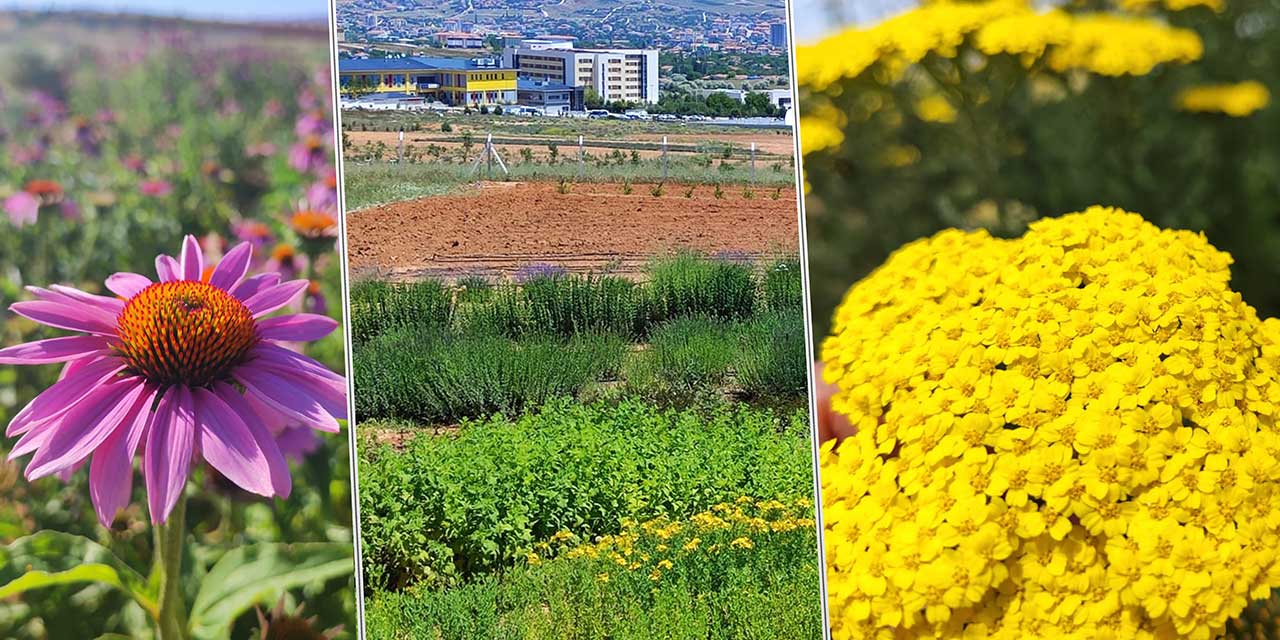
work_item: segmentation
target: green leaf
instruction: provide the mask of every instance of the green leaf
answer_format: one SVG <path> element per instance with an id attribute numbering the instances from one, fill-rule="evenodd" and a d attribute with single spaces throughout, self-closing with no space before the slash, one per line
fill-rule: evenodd
<path id="1" fill-rule="evenodd" d="M 271 605 L 288 589 L 350 575 L 355 571 L 352 545 L 337 543 L 312 543 L 290 544 L 261 543 L 238 548 L 227 553 L 213 566 L 203 581 L 194 602 L 189 619 L 191 636 L 198 640 L 226 638 L 234 619 L 256 604 Z"/>
<path id="2" fill-rule="evenodd" d="M 0 549 L 0 599 L 43 587 L 84 582 L 104 583 L 128 593 L 145 610 L 154 617 L 158 607 L 143 577 L 107 548 L 85 537 L 54 531 L 41 531 L 32 535 L 20 538 Z"/>

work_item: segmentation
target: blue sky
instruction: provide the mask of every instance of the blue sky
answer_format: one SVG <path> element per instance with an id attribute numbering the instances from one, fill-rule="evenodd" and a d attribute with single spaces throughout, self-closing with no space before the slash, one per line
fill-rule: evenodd
<path id="1" fill-rule="evenodd" d="M 329 0 L 221 0 L 209 3 L 172 0 L 0 0 L 0 9 L 56 10 L 85 9 L 113 12 L 124 12 L 166 16 L 243 21 L 262 20 L 295 20 L 300 19 L 327 20 Z"/>
<path id="2" fill-rule="evenodd" d="M 909 9 L 915 5 L 915 0 L 791 0 L 794 17 L 794 30 L 796 43 L 809 44 L 835 32 L 847 24 L 868 24 Z"/>

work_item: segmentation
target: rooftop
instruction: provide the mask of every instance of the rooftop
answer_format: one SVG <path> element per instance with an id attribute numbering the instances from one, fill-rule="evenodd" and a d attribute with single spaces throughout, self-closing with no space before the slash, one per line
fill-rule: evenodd
<path id="1" fill-rule="evenodd" d="M 540 91 L 566 91 L 573 90 L 573 87 L 560 83 L 542 82 L 527 78 L 517 78 L 517 89 L 529 91 L 533 90 Z"/>
<path id="2" fill-rule="evenodd" d="M 501 67 L 499 63 L 489 66 L 477 64 L 473 58 L 454 58 L 413 56 L 398 58 L 379 58 L 357 59 L 347 58 L 339 60 L 339 71 L 345 73 L 401 71 L 453 70 L 462 70 L 497 69 Z"/>

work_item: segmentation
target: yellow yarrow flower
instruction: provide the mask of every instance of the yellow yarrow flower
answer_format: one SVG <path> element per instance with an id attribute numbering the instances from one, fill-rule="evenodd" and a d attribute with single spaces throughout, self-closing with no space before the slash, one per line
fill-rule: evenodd
<path id="1" fill-rule="evenodd" d="M 1074 14 L 1058 10 L 1039 12 L 1024 0 L 989 0 L 972 2 L 933 2 L 869 27 L 854 27 L 812 45 L 796 47 L 797 82 L 812 91 L 823 91 L 845 78 L 857 78 L 870 71 L 874 80 L 887 85 L 901 78 L 905 69 L 932 54 L 947 58 L 958 58 L 970 40 L 976 51 L 986 55 L 1009 54 L 1018 56 L 1025 66 L 1044 58 L 1053 71 L 1079 69 L 1107 76 L 1148 74 L 1157 64 L 1191 62 L 1203 55 L 1203 44 L 1193 30 L 1172 27 L 1156 18 L 1132 15 Z"/>
<path id="2" fill-rule="evenodd" d="M 822 348 L 825 379 L 838 386 L 832 405 L 860 428 L 855 436 L 821 446 L 821 475 L 832 630 L 835 638 L 1213 637 L 1248 604 L 1280 584 L 1280 438 L 1272 399 L 1280 396 L 1280 319 L 1262 319 L 1229 287 L 1231 258 L 1191 231 L 1160 230 L 1133 213 L 1095 206 L 1082 213 L 1037 221 L 1017 240 L 952 229 L 904 246 L 847 293 Z"/>
<path id="3" fill-rule="evenodd" d="M 1234 117 L 1245 117 L 1268 106 L 1270 102 L 1270 91 L 1258 81 L 1248 81 L 1234 84 L 1209 85 L 1190 88 L 1179 93 L 1176 99 L 1177 106 L 1184 111 L 1221 113 Z"/>

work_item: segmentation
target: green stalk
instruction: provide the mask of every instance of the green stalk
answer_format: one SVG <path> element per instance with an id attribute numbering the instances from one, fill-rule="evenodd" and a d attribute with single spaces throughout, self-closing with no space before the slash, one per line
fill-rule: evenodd
<path id="1" fill-rule="evenodd" d="M 186 618 L 185 605 L 180 591 L 181 565 L 186 534 L 185 521 L 186 497 L 183 493 L 165 523 L 155 526 L 156 548 L 156 566 L 159 573 L 159 632 L 158 636 L 160 640 L 186 640 Z"/>

